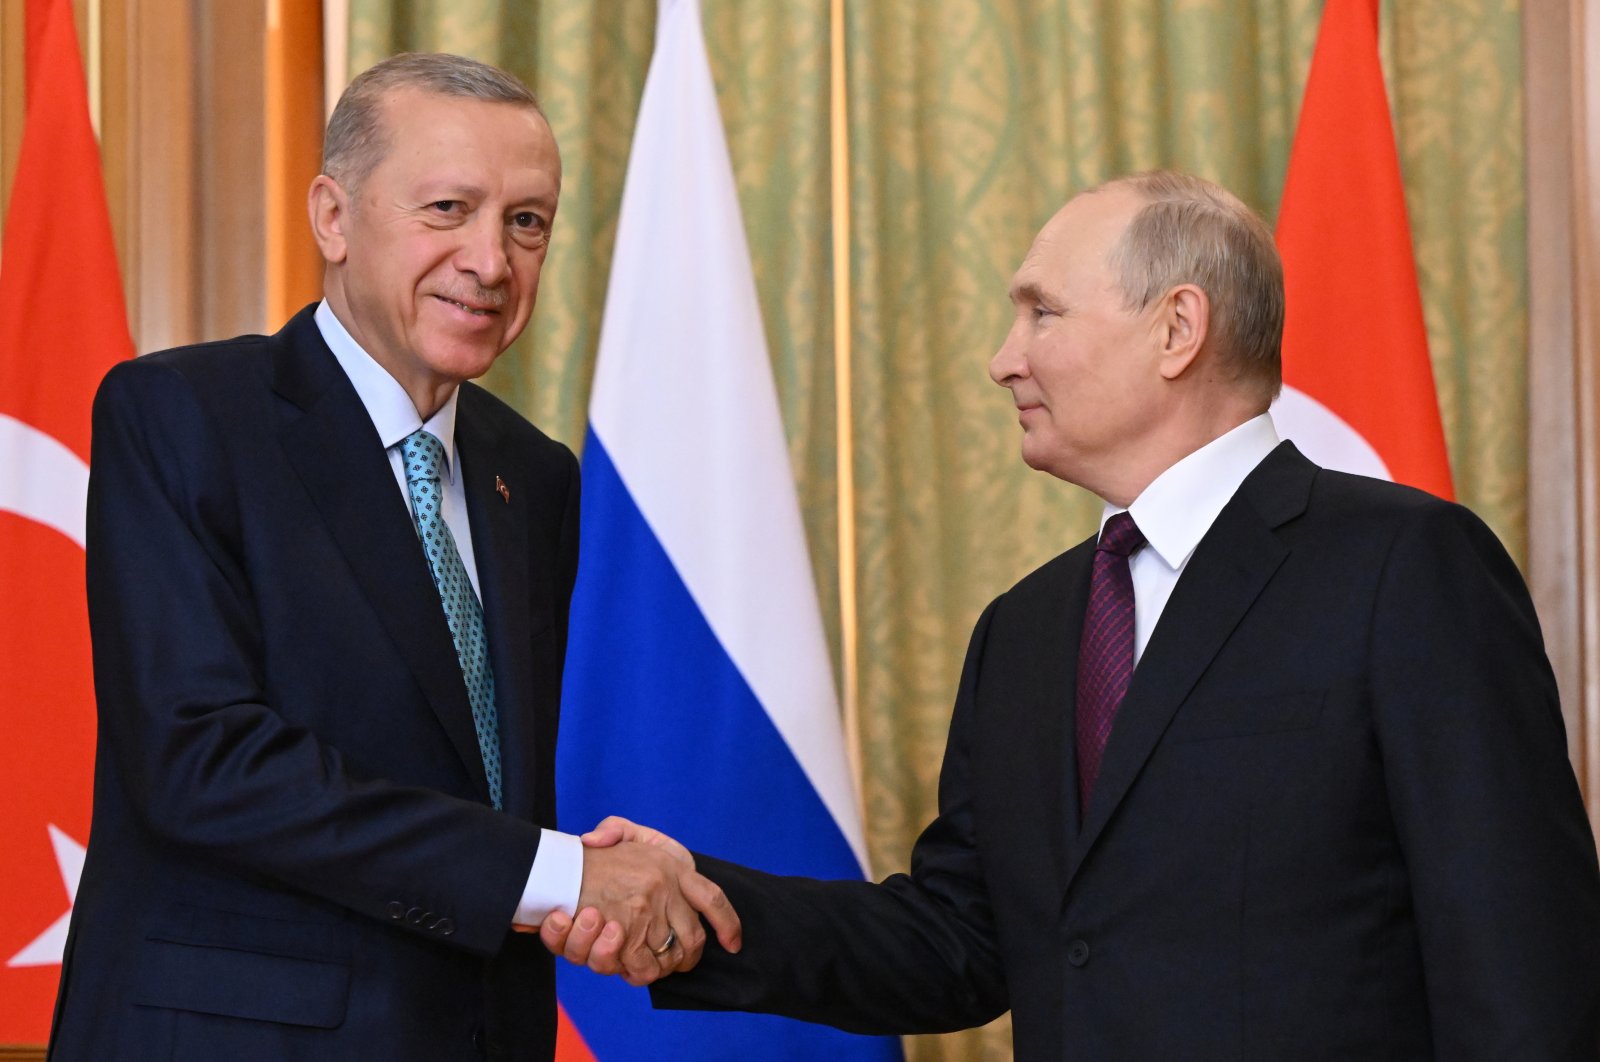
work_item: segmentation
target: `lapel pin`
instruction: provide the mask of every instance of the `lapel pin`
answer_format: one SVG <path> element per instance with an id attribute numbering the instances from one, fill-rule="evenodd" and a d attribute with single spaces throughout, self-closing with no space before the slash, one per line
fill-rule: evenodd
<path id="1" fill-rule="evenodd" d="M 495 490 L 501 495 L 504 502 L 510 504 L 510 493 L 509 489 L 501 477 L 497 474 Z"/>

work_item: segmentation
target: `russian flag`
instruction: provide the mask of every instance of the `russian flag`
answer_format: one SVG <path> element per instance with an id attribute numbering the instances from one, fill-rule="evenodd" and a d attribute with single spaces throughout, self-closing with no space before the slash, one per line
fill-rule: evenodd
<path id="1" fill-rule="evenodd" d="M 654 55 L 643 94 L 625 185 L 583 458 L 581 566 L 572 609 L 558 764 L 562 826 L 582 832 L 612 812 L 661 829 L 691 847 L 775 872 L 826 878 L 862 878 L 865 854 L 827 651 L 727 148 L 701 32 L 698 0 L 661 0 Z M 771 1016 L 654 1012 L 644 991 L 561 964 L 560 996 L 566 1014 L 597 1062 L 898 1059 L 899 1041 L 863 1038 Z M 585 1057 L 568 1034 L 560 1057 Z"/>

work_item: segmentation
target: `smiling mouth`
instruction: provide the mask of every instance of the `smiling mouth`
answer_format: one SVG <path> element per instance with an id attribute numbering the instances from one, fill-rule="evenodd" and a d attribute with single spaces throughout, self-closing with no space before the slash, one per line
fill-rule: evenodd
<path id="1" fill-rule="evenodd" d="M 447 303 L 475 316 L 485 317 L 498 313 L 498 310 L 491 308 L 477 308 L 441 295 L 436 295 L 435 297 Z"/>

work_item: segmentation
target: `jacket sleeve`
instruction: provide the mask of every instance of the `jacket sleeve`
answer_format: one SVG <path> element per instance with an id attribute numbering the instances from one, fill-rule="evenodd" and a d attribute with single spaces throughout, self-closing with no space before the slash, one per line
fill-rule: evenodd
<path id="1" fill-rule="evenodd" d="M 939 782 L 939 814 L 915 843 L 910 874 L 894 874 L 880 883 L 778 877 L 697 855 L 697 867 L 723 888 L 743 923 L 743 951 L 729 956 L 710 934 L 705 954 L 696 970 L 664 979 L 651 988 L 655 1006 L 676 1009 L 744 1010 L 779 1014 L 866 1034 L 904 1034 L 947 1031 L 984 1024 L 1008 1009 L 1005 979 L 978 849 L 969 772 L 973 729 L 977 726 L 975 696 L 985 640 L 994 606 L 978 621 L 967 655 Z"/>
<path id="2" fill-rule="evenodd" d="M 168 367 L 134 361 L 112 370 L 95 400 L 87 543 L 88 589 L 104 770 L 116 771 L 138 821 L 155 836 L 247 875 L 264 877 L 432 939 L 488 955 L 501 947 L 538 844 L 538 828 L 471 801 L 359 774 L 317 734 L 287 722 L 273 707 L 261 628 L 242 558 L 244 540 L 225 446 L 183 376 Z"/>
<path id="3" fill-rule="evenodd" d="M 1600 882 L 1594 841 L 1569 762 L 1555 681 L 1544 653 L 1536 615 L 1520 575 L 1490 530 L 1460 506 L 1432 505 L 1400 529 L 1385 563 L 1370 631 L 1371 690 L 1384 773 L 1411 887 L 1423 958 L 1434 1050 L 1443 1059 L 1594 1059 L 1600 1046 Z"/>

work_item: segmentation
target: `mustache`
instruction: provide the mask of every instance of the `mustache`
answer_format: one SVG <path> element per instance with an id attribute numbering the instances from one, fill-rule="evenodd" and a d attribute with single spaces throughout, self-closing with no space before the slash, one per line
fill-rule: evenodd
<path id="1" fill-rule="evenodd" d="M 496 310 L 502 309 L 510 299 L 503 287 L 490 288 L 475 284 L 466 284 L 435 293 L 444 298 L 478 308 Z"/>

